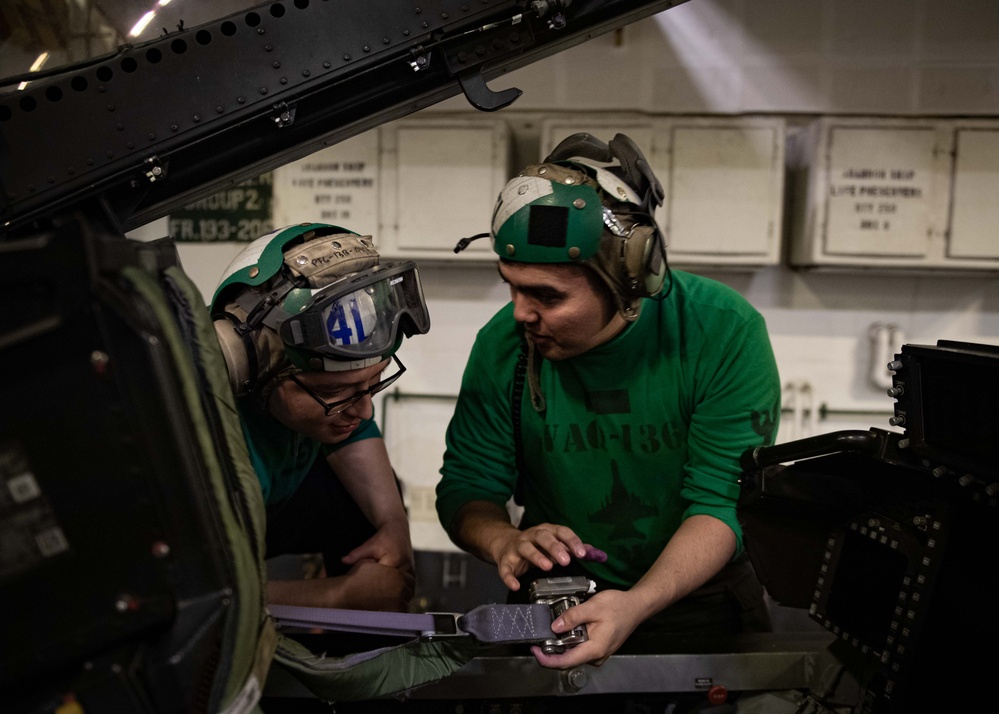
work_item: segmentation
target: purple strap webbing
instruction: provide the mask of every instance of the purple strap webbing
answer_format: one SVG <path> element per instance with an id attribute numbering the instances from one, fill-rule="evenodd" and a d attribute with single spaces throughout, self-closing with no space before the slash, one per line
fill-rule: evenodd
<path id="1" fill-rule="evenodd" d="M 274 605 L 267 606 L 277 625 L 306 628 L 316 628 L 360 633 L 420 637 L 468 635 L 483 643 L 515 643 L 538 642 L 559 637 L 551 629 L 552 615 L 551 608 L 544 604 L 506 605 L 489 604 L 477 607 L 463 615 L 437 615 L 429 613 L 403 613 Z"/>

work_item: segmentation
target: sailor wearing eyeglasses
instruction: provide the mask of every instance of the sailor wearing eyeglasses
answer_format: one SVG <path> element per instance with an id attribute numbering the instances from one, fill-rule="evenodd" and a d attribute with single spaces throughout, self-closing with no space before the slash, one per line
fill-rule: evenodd
<path id="1" fill-rule="evenodd" d="M 414 561 L 407 520 L 395 475 L 373 413 L 372 397 L 397 381 L 406 370 L 396 353 L 405 337 L 428 332 L 430 321 L 415 262 L 382 264 L 370 238 L 337 226 L 309 223 L 274 230 L 248 245 L 225 270 L 211 305 L 215 328 L 227 366 L 251 460 L 258 476 L 267 508 L 266 557 L 322 552 L 326 577 L 268 581 L 266 598 L 270 604 L 405 611 L 414 589 Z"/>

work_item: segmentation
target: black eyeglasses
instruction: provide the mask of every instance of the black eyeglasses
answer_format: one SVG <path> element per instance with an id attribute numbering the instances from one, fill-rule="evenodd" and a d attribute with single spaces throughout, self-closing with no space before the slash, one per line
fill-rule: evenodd
<path id="1" fill-rule="evenodd" d="M 295 374 L 290 375 L 291 379 L 318 403 L 323 407 L 326 416 L 341 413 L 355 404 L 368 395 L 372 396 L 392 385 L 405 373 L 406 368 L 394 354 L 392 358 L 399 371 L 369 387 L 356 393 L 349 398 L 329 403 L 322 399 L 317 393 L 300 381 Z"/>

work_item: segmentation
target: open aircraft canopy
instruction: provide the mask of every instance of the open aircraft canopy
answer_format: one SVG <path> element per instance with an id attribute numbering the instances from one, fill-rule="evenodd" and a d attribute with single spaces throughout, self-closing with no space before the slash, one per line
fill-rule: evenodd
<path id="1" fill-rule="evenodd" d="M 521 95 L 517 88 L 493 92 L 486 81 L 678 4 L 686 0 L 371 0 L 358 3 L 329 0 L 285 0 L 249 6 L 242 1 L 199 3 L 176 0 L 165 5 L 150 1 L 155 10 L 142 27 L 133 3 L 93 3 L 121 27 L 103 28 L 135 41 L 66 65 L 49 67 L 0 80 L 0 169 L 0 239 L 41 229 L 57 215 L 83 208 L 116 231 L 128 231 L 233 184 L 261 174 L 350 137 L 463 92 L 473 106 L 486 112 L 502 109 Z M 31 58 L 28 48 L 11 48 L 9 39 L 0 54 Z M 229 14 L 210 17 L 208 7 Z"/>

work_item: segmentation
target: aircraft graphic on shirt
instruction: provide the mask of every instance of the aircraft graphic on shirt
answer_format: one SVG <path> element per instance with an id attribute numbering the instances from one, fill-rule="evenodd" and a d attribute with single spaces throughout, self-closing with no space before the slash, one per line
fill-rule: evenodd
<path id="1" fill-rule="evenodd" d="M 633 525 L 637 519 L 653 517 L 659 514 L 655 508 L 630 492 L 626 489 L 620 478 L 616 461 L 611 460 L 612 481 L 610 493 L 605 499 L 601 509 L 589 515 L 589 522 L 614 526 L 609 538 L 643 538 L 642 533 Z"/>
<path id="2" fill-rule="evenodd" d="M 777 425 L 778 408 L 776 405 L 770 412 L 756 411 L 752 411 L 752 427 L 755 433 L 762 437 L 762 443 L 767 444 L 772 443 L 775 430 Z"/>

